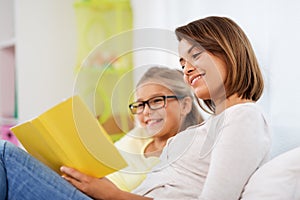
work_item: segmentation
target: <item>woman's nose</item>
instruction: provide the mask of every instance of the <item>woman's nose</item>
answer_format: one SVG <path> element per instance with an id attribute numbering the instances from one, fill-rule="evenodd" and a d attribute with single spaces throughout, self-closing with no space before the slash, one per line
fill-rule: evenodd
<path id="1" fill-rule="evenodd" d="M 194 71 L 195 69 L 195 67 L 188 62 L 186 61 L 185 65 L 184 66 L 183 72 L 186 76 L 187 75 Z"/>

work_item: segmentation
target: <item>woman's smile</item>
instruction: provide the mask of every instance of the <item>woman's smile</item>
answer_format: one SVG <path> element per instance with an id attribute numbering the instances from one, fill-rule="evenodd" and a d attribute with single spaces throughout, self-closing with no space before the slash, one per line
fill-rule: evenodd
<path id="1" fill-rule="evenodd" d="M 194 86 L 197 82 L 198 80 L 202 79 L 205 75 L 205 73 L 203 73 L 201 74 L 195 75 L 190 77 L 189 79 L 190 81 L 189 82 L 191 86 Z"/>

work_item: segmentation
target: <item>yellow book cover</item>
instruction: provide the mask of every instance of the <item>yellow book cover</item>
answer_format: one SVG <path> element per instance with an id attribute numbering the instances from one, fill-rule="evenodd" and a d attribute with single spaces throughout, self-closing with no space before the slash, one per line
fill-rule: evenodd
<path id="1" fill-rule="evenodd" d="M 74 96 L 60 103 L 38 116 L 31 120 L 11 128 L 11 130 L 30 154 L 51 168 L 58 173 L 60 173 L 59 168 L 63 165 L 72 167 L 82 172 L 95 177 L 102 177 L 127 166 L 126 162 L 122 157 L 105 131 L 79 96 Z"/>

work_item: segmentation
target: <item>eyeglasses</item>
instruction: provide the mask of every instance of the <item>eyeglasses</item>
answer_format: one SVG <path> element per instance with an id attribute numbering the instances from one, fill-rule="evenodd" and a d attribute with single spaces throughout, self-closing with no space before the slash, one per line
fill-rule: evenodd
<path id="1" fill-rule="evenodd" d="M 179 99 L 181 99 L 185 97 L 186 96 L 178 96 L 172 95 L 174 96 L 159 96 L 153 97 L 145 101 L 138 101 L 130 104 L 129 107 L 130 110 L 132 114 L 138 114 L 142 113 L 144 109 L 146 104 L 147 104 L 150 109 L 153 110 L 157 110 L 165 107 L 166 105 L 166 99 L 174 98 Z"/>

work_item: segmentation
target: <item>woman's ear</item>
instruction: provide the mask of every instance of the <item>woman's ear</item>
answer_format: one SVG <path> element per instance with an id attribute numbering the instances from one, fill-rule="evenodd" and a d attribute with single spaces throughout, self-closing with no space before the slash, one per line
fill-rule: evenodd
<path id="1" fill-rule="evenodd" d="M 181 115 L 185 116 L 189 114 L 191 112 L 192 106 L 192 101 L 193 101 L 191 97 L 188 96 L 186 97 L 185 98 L 181 100 Z"/>

